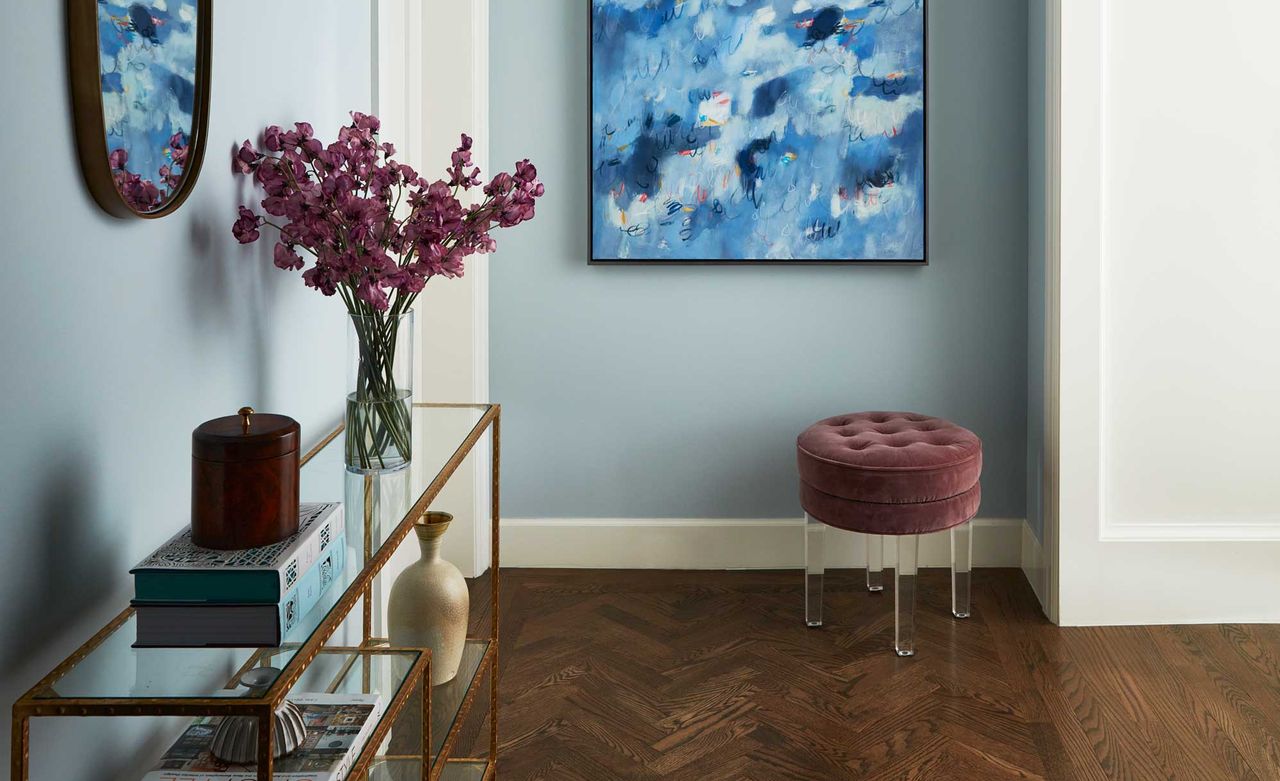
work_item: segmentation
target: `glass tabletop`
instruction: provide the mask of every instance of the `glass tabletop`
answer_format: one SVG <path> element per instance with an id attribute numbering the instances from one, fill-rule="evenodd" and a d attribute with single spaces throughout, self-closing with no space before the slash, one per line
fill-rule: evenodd
<path id="1" fill-rule="evenodd" d="M 324 624 L 346 593 L 356 586 L 368 560 L 379 553 L 386 540 L 407 530 L 407 514 L 433 487 L 438 488 L 457 465 L 460 455 L 479 438 L 488 424 L 491 405 L 417 405 L 413 412 L 413 460 L 409 466 L 396 472 L 368 475 L 349 472 L 344 465 L 344 440 L 340 434 L 321 449 L 301 468 L 301 498 L 303 502 L 344 502 L 347 543 L 346 569 L 335 583 L 286 636 L 280 648 L 135 648 L 136 618 L 131 616 L 36 697 L 41 700 L 110 698 L 115 699 L 215 698 L 243 696 L 244 690 L 234 688 L 238 672 L 269 654 L 272 665 L 283 669 Z M 360 644 L 361 625 L 358 606 L 335 630 L 328 644 Z M 174 508 L 174 517 L 184 517 L 187 508 Z"/>

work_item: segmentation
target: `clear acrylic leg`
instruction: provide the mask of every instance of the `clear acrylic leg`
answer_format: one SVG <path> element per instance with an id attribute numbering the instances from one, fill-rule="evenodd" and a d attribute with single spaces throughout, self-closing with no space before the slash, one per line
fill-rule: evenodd
<path id="1" fill-rule="evenodd" d="M 884 588 L 883 565 L 884 537 L 880 535 L 865 534 L 866 541 L 867 563 L 866 573 L 867 589 L 871 592 L 882 592 Z"/>
<path id="2" fill-rule="evenodd" d="M 913 535 L 905 535 L 897 537 L 898 561 L 895 570 L 895 650 L 898 656 L 906 657 L 914 655 L 914 612 L 917 581 L 918 537 Z"/>
<path id="3" fill-rule="evenodd" d="M 972 548 L 972 526 L 970 521 L 951 529 L 952 575 L 952 611 L 954 616 L 961 619 L 969 618 L 971 610 L 970 598 L 971 590 Z"/>
<path id="4" fill-rule="evenodd" d="M 806 622 L 809 627 L 820 627 L 823 623 L 823 583 L 825 563 L 824 558 L 824 550 L 826 525 L 806 513 L 805 538 L 805 559 L 806 565 L 805 598 Z"/>

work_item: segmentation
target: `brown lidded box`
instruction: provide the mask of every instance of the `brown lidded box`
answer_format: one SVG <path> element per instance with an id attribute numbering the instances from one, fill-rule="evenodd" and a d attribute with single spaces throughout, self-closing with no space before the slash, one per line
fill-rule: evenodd
<path id="1" fill-rule="evenodd" d="M 208 421 L 193 431 L 192 498 L 192 542 L 201 547 L 223 550 L 238 550 L 266 546 L 284 540 L 298 531 L 299 507 L 300 425 L 288 416 L 257 413 L 246 406 L 238 415 Z"/>

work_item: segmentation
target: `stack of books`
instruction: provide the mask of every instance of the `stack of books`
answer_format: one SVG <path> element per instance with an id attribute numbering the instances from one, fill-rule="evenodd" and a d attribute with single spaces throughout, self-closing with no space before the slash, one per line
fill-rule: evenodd
<path id="1" fill-rule="evenodd" d="M 217 551 L 193 545 L 189 528 L 176 535 L 133 569 L 138 636 L 135 647 L 276 647 L 341 576 L 346 563 L 346 532 L 341 503 L 302 504 L 298 533 L 282 542 L 266 547 L 237 551 Z"/>
<path id="2" fill-rule="evenodd" d="M 308 732 L 301 746 L 290 755 L 274 760 L 272 777 L 278 781 L 341 781 L 347 777 L 382 716 L 384 709 L 382 698 L 376 694 L 301 694 L 290 698 L 301 710 Z M 234 765 L 223 762 L 212 756 L 210 747 L 219 722 L 219 718 L 201 718 L 192 723 L 143 781 L 256 781 L 255 765 Z"/>

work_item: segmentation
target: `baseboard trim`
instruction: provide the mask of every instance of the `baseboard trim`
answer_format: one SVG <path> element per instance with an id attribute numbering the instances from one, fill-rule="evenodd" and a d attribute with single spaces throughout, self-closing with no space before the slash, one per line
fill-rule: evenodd
<path id="1" fill-rule="evenodd" d="M 1029 522 L 1023 522 L 1021 530 L 1021 568 L 1029 584 L 1033 590 L 1045 614 L 1049 614 L 1047 601 L 1048 593 L 1048 574 L 1043 545 L 1031 528 Z"/>
<path id="2" fill-rule="evenodd" d="M 720 570 L 749 570 L 798 569 L 803 567 L 803 519 L 502 519 L 503 566 L 538 568 Z M 1023 519 L 979 519 L 974 520 L 974 562 L 977 567 L 1022 567 Z M 834 531 L 827 545 L 830 568 L 865 567 L 864 535 Z M 950 566 L 949 535 L 945 532 L 921 537 L 919 560 L 923 567 Z M 896 546 L 886 545 L 885 562 L 891 567 L 896 560 Z"/>

